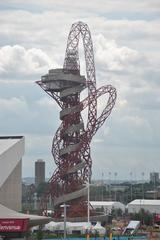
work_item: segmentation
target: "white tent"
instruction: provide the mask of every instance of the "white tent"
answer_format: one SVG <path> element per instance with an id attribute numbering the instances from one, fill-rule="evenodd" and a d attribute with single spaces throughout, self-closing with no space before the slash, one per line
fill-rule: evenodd
<path id="1" fill-rule="evenodd" d="M 100 208 L 104 207 L 103 208 L 106 213 L 111 213 L 112 209 L 121 209 L 124 213 L 125 211 L 125 205 L 120 202 L 114 201 L 90 201 L 90 203 L 94 209 Z"/>
<path id="2" fill-rule="evenodd" d="M 100 222 L 96 222 L 98 223 L 94 226 L 92 226 L 92 233 L 94 233 L 98 232 L 98 234 L 103 235 L 105 234 L 106 230 L 105 228 L 101 226 Z"/>
<path id="3" fill-rule="evenodd" d="M 82 232 L 81 233 L 81 234 L 85 234 L 87 230 L 90 231 L 91 229 L 91 223 L 85 222 L 76 222 L 72 223 L 74 222 L 69 222 L 67 226 L 67 229 L 70 234 L 71 234 L 76 231 Z"/>
<path id="4" fill-rule="evenodd" d="M 85 234 L 87 230 L 90 231 L 92 231 L 92 227 L 94 227 L 90 224 L 92 223 L 84 222 L 66 222 L 66 229 L 68 234 L 72 234 L 73 232 L 78 231 L 82 233 L 80 234 Z M 64 231 L 64 222 L 55 222 L 51 221 L 51 222 L 47 224 L 44 226 L 44 230 L 48 230 L 52 232 L 57 231 Z"/>
<path id="5" fill-rule="evenodd" d="M 46 230 L 48 230 L 52 232 L 56 230 L 59 230 L 60 228 L 61 223 L 57 222 L 54 222 L 53 221 L 49 222 L 47 225 L 46 223 L 43 229 Z"/>
<path id="6" fill-rule="evenodd" d="M 160 213 L 160 200 L 146 199 L 136 199 L 134 200 L 127 205 L 128 211 L 130 213 L 136 213 L 140 211 L 140 209 L 144 209 L 145 211 L 149 211 L 151 213 Z"/>

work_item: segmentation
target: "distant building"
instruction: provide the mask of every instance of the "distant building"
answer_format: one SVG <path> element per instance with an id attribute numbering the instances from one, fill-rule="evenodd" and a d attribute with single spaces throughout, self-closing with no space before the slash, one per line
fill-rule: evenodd
<path id="1" fill-rule="evenodd" d="M 158 183 L 159 181 L 159 173 L 157 172 L 151 172 L 150 175 L 150 182 L 154 183 Z"/>
<path id="2" fill-rule="evenodd" d="M 146 191 L 145 195 L 147 199 L 158 199 L 160 195 L 158 191 L 156 190 L 150 190 Z"/>
<path id="3" fill-rule="evenodd" d="M 119 202 L 115 201 L 90 201 L 90 203 L 94 209 L 98 209 L 103 208 L 104 210 L 104 212 L 109 213 L 111 213 L 113 209 L 121 209 L 123 213 L 124 211 L 125 213 L 125 205 Z"/>
<path id="4" fill-rule="evenodd" d="M 8 208 L 10 208 L 13 210 L 19 211 L 21 210 L 22 188 L 22 157 L 24 154 L 25 145 L 24 138 L 23 136 L 6 136 L 2 137 L 1 135 L 0 140 L 0 203 Z"/>
<path id="5" fill-rule="evenodd" d="M 111 190 L 115 192 L 115 191 L 119 192 L 117 191 L 121 192 L 124 192 L 129 189 L 129 186 L 121 185 L 110 185 L 107 189 L 108 191 L 110 187 L 111 189 Z"/>
<path id="6" fill-rule="evenodd" d="M 127 205 L 128 211 L 130 213 L 137 213 L 142 209 L 151 213 L 160 213 L 160 200 L 143 199 L 136 199 L 134 200 Z"/>
<path id="7" fill-rule="evenodd" d="M 39 184 L 45 182 L 45 163 L 42 159 L 38 159 L 35 163 L 35 185 L 37 188 Z"/>

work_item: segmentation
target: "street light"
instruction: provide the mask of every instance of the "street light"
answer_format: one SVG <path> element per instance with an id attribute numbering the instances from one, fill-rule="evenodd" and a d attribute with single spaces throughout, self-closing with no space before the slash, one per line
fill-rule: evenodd
<path id="1" fill-rule="evenodd" d="M 109 172 L 109 200 L 111 200 L 111 172 Z"/>
<path id="2" fill-rule="evenodd" d="M 154 171 L 154 199 L 156 199 L 156 175 Z"/>
<path id="3" fill-rule="evenodd" d="M 88 194 L 87 199 L 87 215 L 88 225 L 90 221 L 90 195 L 89 197 L 90 193 L 90 182 L 88 179 L 88 189 L 87 196 Z"/>
<path id="4" fill-rule="evenodd" d="M 102 171 L 102 185 L 101 183 L 102 191 L 102 202 L 104 200 L 103 197 L 103 185 L 104 187 L 103 175 L 104 175 Z"/>
<path id="5" fill-rule="evenodd" d="M 87 192 L 87 219 L 88 225 L 90 222 L 90 186 L 94 186 L 95 185 L 90 183 L 90 179 L 89 177 L 87 184 L 86 182 Z"/>
<path id="6" fill-rule="evenodd" d="M 64 239 L 66 239 L 66 232 L 67 234 L 66 227 L 66 211 L 67 207 L 71 206 L 70 205 L 66 205 L 65 203 L 62 205 L 60 206 L 64 208 Z"/>
<path id="7" fill-rule="evenodd" d="M 146 173 L 142 172 L 142 199 L 144 199 L 144 174 Z"/>
<path id="8" fill-rule="evenodd" d="M 131 189 L 130 193 L 131 195 L 130 194 L 131 202 L 133 198 L 133 194 L 132 183 L 132 172 L 130 172 L 130 176 L 131 184 Z"/>
<path id="9" fill-rule="evenodd" d="M 117 201 L 117 195 L 116 186 L 116 182 L 117 172 L 114 173 L 115 179 L 115 201 Z"/>

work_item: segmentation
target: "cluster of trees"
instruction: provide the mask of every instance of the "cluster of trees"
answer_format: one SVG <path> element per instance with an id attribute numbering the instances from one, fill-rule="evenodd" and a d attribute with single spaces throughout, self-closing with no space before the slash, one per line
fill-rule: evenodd
<path id="1" fill-rule="evenodd" d="M 154 223 L 154 214 L 150 213 L 151 212 L 146 211 L 143 209 L 141 209 L 138 213 L 130 214 L 130 218 L 134 220 L 138 220 L 140 221 L 142 225 L 152 226 Z"/>
<path id="2" fill-rule="evenodd" d="M 113 218 L 117 218 L 122 217 L 127 219 L 136 220 L 140 221 L 142 225 L 151 226 L 153 226 L 154 222 L 154 216 L 155 218 L 154 214 L 153 214 L 148 211 L 145 211 L 142 207 L 138 213 L 130 213 L 130 214 L 126 211 L 124 214 L 121 209 L 112 209 L 112 213 L 111 214 Z"/>

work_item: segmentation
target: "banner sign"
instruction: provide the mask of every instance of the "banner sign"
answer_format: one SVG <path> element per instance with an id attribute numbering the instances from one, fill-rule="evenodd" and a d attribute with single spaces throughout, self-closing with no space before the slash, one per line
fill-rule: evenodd
<path id="1" fill-rule="evenodd" d="M 0 232 L 23 232 L 27 231 L 28 224 L 28 220 L 30 219 L 0 219 Z"/>

